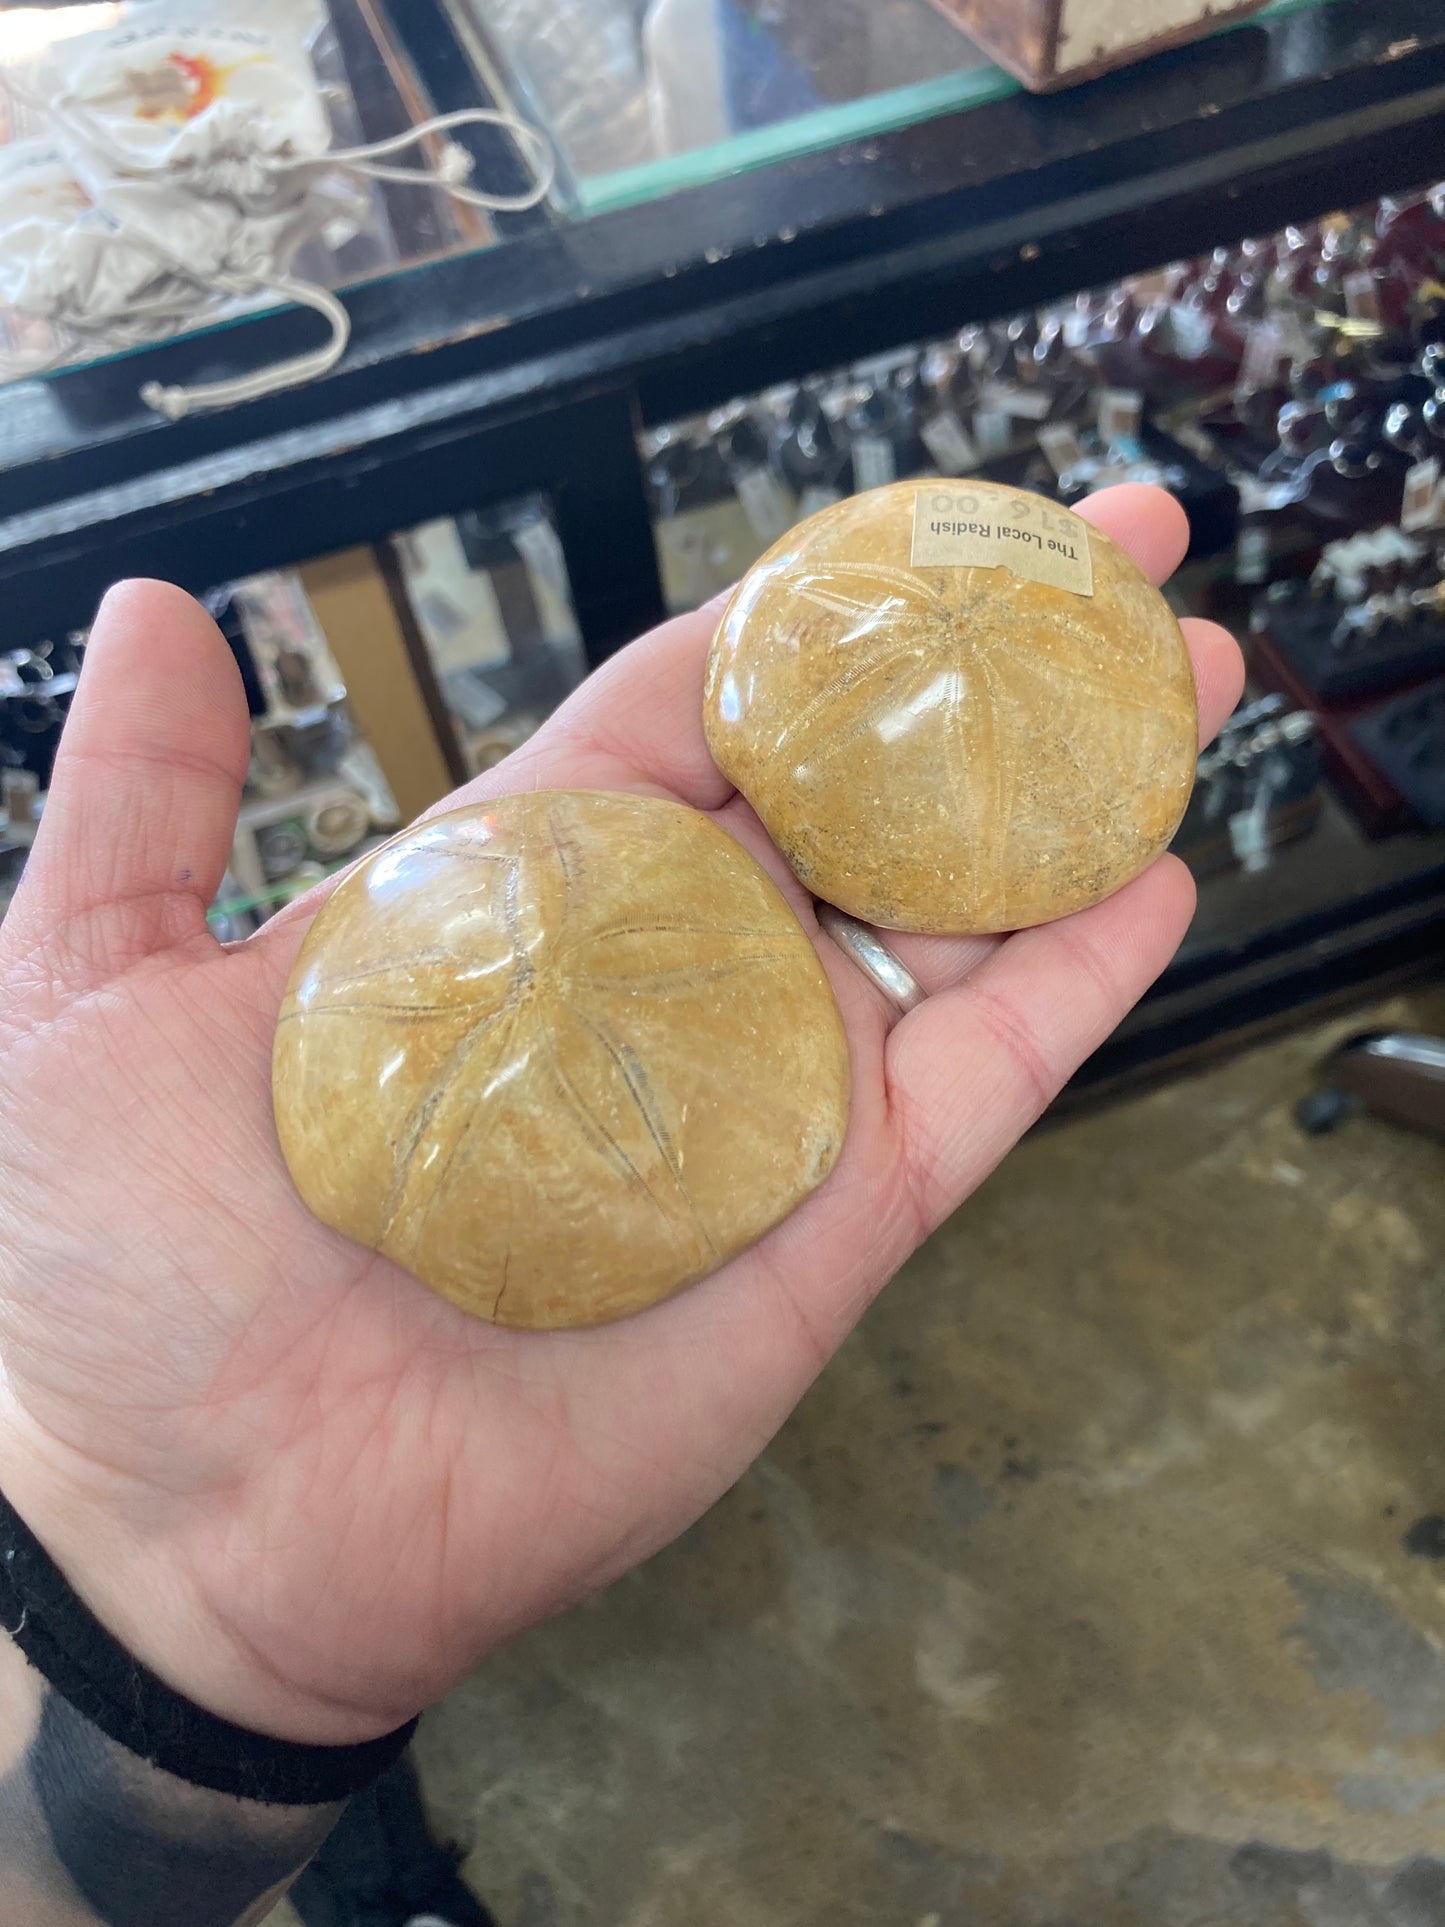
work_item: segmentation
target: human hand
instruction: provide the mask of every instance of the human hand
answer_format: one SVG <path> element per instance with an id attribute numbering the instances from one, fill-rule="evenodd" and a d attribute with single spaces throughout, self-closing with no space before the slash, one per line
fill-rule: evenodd
<path id="1" fill-rule="evenodd" d="M 337 1743 L 367 1738 L 400 1723 L 515 1632 L 611 1580 L 674 1537 L 738 1478 L 902 1261 L 981 1181 L 1171 959 L 1193 911 L 1189 873 L 1169 856 L 1112 899 L 1067 921 L 1005 939 L 888 938 L 930 997 L 903 1021 L 830 940 L 749 808 L 712 766 L 701 731 L 701 683 L 715 612 L 678 618 L 605 665 L 522 751 L 440 807 L 530 788 L 627 789 L 707 810 L 763 862 L 818 945 L 849 1030 L 855 1096 L 845 1149 L 827 1184 L 759 1245 L 679 1297 L 614 1327 L 551 1335 L 499 1330 L 467 1318 L 392 1264 L 328 1231 L 304 1209 L 280 1157 L 270 1110 L 270 1045 L 286 981 L 325 886 L 288 908 L 245 945 L 220 947 L 205 916 L 227 861 L 250 738 L 238 675 L 215 625 L 180 591 L 141 582 L 114 591 L 98 618 L 34 855 L 0 938 L 0 1485 L 110 1631 L 179 1691 L 232 1721 L 288 1739 Z M 1127 486 L 1096 497 L 1083 511 L 1162 581 L 1184 555 L 1185 518 L 1159 491 Z M 1187 623 L 1207 741 L 1237 700 L 1243 672 L 1236 645 L 1214 624 Z"/>

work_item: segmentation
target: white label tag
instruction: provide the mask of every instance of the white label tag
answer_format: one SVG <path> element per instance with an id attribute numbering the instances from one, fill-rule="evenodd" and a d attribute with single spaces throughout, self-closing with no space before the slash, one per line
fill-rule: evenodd
<path id="1" fill-rule="evenodd" d="M 803 491 L 799 499 L 799 519 L 806 519 L 843 500 L 842 492 L 832 485 L 809 484 Z"/>
<path id="2" fill-rule="evenodd" d="M 1141 392 L 1118 389 L 1105 389 L 1099 394 L 1097 416 L 1098 432 L 1106 445 L 1126 439 L 1137 440 L 1142 423 L 1144 408 L 1144 398 Z"/>
<path id="3" fill-rule="evenodd" d="M 1275 311 L 1274 324 L 1279 334 L 1283 359 L 1293 362 L 1306 362 L 1315 354 L 1315 344 L 1302 316 L 1292 308 L 1285 308 Z"/>
<path id="4" fill-rule="evenodd" d="M 1381 320 L 1379 289 L 1373 274 L 1367 271 L 1357 271 L 1346 276 L 1343 283 L 1348 315 L 1353 319 L 1377 323 Z"/>
<path id="5" fill-rule="evenodd" d="M 1441 487 L 1441 463 L 1438 457 L 1419 462 L 1411 468 L 1405 478 L 1403 507 L 1400 526 L 1406 533 L 1435 528 L 1445 519 L 1445 493 Z"/>
<path id="6" fill-rule="evenodd" d="M 1087 309 L 1075 307 L 1065 316 L 1062 333 L 1064 345 L 1070 349 L 1076 351 L 1085 347 L 1088 341 L 1092 323 Z"/>
<path id="7" fill-rule="evenodd" d="M 791 506 L 781 485 L 770 469 L 755 467 L 741 472 L 735 476 L 735 488 L 749 523 L 758 538 L 769 544 L 779 540 L 793 525 L 794 519 Z"/>
<path id="8" fill-rule="evenodd" d="M 1066 423 L 1040 427 L 1038 438 L 1039 444 L 1058 478 L 1086 462 L 1086 453 L 1075 429 Z"/>
<path id="9" fill-rule="evenodd" d="M 1092 556 L 1087 527 L 1080 518 L 1037 497 L 1011 499 L 994 493 L 932 486 L 917 490 L 911 561 L 913 567 L 1004 567 L 1020 578 L 1088 597 L 1094 594 Z"/>
<path id="10" fill-rule="evenodd" d="M 1272 560 L 1271 540 L 1267 531 L 1261 527 L 1246 527 L 1240 532 L 1236 558 L 1236 581 L 1244 586 L 1262 586 L 1270 580 Z"/>
<path id="11" fill-rule="evenodd" d="M 1174 345 L 1181 358 L 1192 361 L 1202 359 L 1209 354 L 1214 344 L 1214 328 L 1212 319 L 1207 311 L 1184 302 L 1174 302 L 1170 309 L 1170 320 Z"/>
<path id="12" fill-rule="evenodd" d="M 980 391 L 980 400 L 985 408 L 1004 413 L 1011 417 L 1038 422 L 1046 420 L 1052 411 L 1054 396 L 1047 388 L 1027 388 L 1020 384 L 992 381 L 984 384 Z"/>
<path id="13" fill-rule="evenodd" d="M 549 521 L 538 519 L 513 531 L 513 541 L 520 554 L 541 581 L 559 597 L 565 599 L 571 594 L 563 544 Z"/>
<path id="14" fill-rule="evenodd" d="M 856 489 L 862 492 L 888 485 L 897 479 L 896 455 L 892 443 L 879 437 L 863 436 L 853 441 L 852 452 Z"/>
<path id="15" fill-rule="evenodd" d="M 1007 413 L 991 409 L 982 409 L 974 415 L 973 432 L 985 459 L 1007 453 L 1013 444 L 1014 434 L 1012 419 Z"/>
<path id="16" fill-rule="evenodd" d="M 980 455 L 976 444 L 956 412 L 951 409 L 944 409 L 925 423 L 920 430 L 921 437 L 939 469 L 945 475 L 965 474 L 978 466 Z"/>
<path id="17" fill-rule="evenodd" d="M 1285 353 L 1281 332 L 1273 322 L 1254 322 L 1248 329 L 1245 351 L 1237 386 L 1240 392 L 1252 393 L 1272 386 L 1276 381 Z"/>

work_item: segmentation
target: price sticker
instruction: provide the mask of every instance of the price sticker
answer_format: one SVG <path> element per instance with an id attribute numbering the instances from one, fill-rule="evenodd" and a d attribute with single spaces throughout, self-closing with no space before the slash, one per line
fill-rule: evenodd
<path id="1" fill-rule="evenodd" d="M 1405 480 L 1401 527 L 1407 534 L 1438 528 L 1445 519 L 1445 492 L 1441 485 L 1441 463 L 1438 457 L 1419 462 L 1408 471 Z"/>
<path id="2" fill-rule="evenodd" d="M 1081 596 L 1094 595 L 1093 566 L 1088 527 L 1080 518 L 1036 496 L 1020 499 L 989 489 L 949 488 L 934 484 L 917 490 L 911 559 L 913 567 L 1002 567 L 1024 580 L 1051 586 Z"/>

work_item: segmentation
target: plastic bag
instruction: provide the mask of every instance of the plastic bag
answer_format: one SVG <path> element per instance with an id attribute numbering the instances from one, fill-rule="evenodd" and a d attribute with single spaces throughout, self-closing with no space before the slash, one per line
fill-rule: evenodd
<path id="1" fill-rule="evenodd" d="M 257 25 L 177 25 L 170 0 L 137 0 L 124 26 L 56 42 L 37 64 L 27 84 L 46 105 L 52 124 L 82 179 L 98 168 L 125 175 L 159 176 L 200 196 L 229 196 L 245 209 L 268 210 L 278 198 L 294 200 L 306 191 L 295 164 L 321 159 L 330 147 L 331 130 L 304 37 L 293 29 L 276 31 Z"/>
<path id="2" fill-rule="evenodd" d="M 156 327 L 173 321 L 194 308 L 194 288 L 143 245 L 125 239 L 95 207 L 65 155 L 52 142 L 25 139 L 0 149 L 0 301 L 23 321 L 58 323 L 82 335 L 104 334 L 126 342 L 151 338 Z M 42 367 L 55 359 L 55 346 L 47 334 L 38 334 L 28 359 Z"/>

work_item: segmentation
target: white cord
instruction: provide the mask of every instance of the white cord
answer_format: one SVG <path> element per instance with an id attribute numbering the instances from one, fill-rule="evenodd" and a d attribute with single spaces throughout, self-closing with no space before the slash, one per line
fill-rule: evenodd
<path id="1" fill-rule="evenodd" d="M 245 295 L 271 292 L 318 312 L 331 323 L 331 337 L 323 347 L 288 361 L 276 363 L 246 376 L 188 387 L 147 383 L 140 391 L 141 401 L 173 422 L 201 409 L 219 409 L 258 399 L 316 380 L 330 372 L 343 357 L 351 336 L 351 322 L 346 308 L 332 293 L 313 284 L 280 277 L 267 283 L 228 283 L 218 276 L 214 285 L 221 292 Z"/>
<path id="2" fill-rule="evenodd" d="M 523 212 L 544 200 L 555 182 L 557 163 L 552 143 L 542 130 L 512 114 L 490 109 L 464 109 L 433 117 L 393 137 L 347 149 L 328 149 L 312 156 L 254 154 L 236 158 L 236 168 L 266 176 L 312 167 L 341 166 L 380 181 L 442 187 L 466 203 L 497 212 Z M 472 158 L 454 143 L 448 143 L 446 161 L 459 154 L 466 166 L 460 180 L 443 171 L 376 168 L 369 163 L 414 146 L 434 134 L 466 126 L 491 126 L 511 133 L 534 178 L 534 187 L 516 196 L 492 195 L 463 185 L 472 170 Z M 63 93 L 48 102 L 7 71 L 0 79 L 19 101 L 33 110 L 77 123 L 83 138 L 119 173 L 131 175 L 163 174 L 173 169 L 170 156 L 148 158 L 135 155 L 114 142 L 86 104 L 70 93 Z"/>
<path id="3" fill-rule="evenodd" d="M 381 142 L 299 158 L 258 155 L 234 159 L 237 193 L 296 170 L 337 168 L 373 181 L 439 189 L 461 202 L 489 212 L 522 212 L 539 204 L 552 191 L 558 164 L 553 145 L 543 131 L 516 116 L 493 109 L 464 109 L 436 116 Z M 237 405 L 321 378 L 337 365 L 351 340 L 351 318 L 338 298 L 320 286 L 283 276 L 261 280 L 217 275 L 202 281 L 187 263 L 169 255 L 153 238 L 119 222 L 117 230 L 149 252 L 167 269 L 211 292 L 241 296 L 274 293 L 320 313 L 330 323 L 331 337 L 323 348 L 246 376 L 192 387 L 148 383 L 140 390 L 142 403 L 175 421 L 197 410 Z M 470 185 L 474 158 L 454 140 L 445 142 L 438 170 L 386 167 L 384 160 L 433 136 L 468 126 L 490 126 L 509 132 L 533 177 L 533 187 L 516 195 L 491 194 Z M 73 126 L 117 173 L 130 176 L 174 172 L 184 187 L 184 169 L 172 169 L 169 159 L 149 161 L 118 148 L 82 102 L 67 93 L 47 103 L 10 72 L 0 73 L 0 84 L 27 106 Z M 47 373 L 64 359 L 64 352 L 24 371 L 29 374 Z M 185 310 L 165 304 L 152 318 L 184 320 Z M 131 332 L 120 336 L 125 346 L 147 338 Z M 0 358 L 0 377 L 11 378 L 10 365 Z M 123 318 L 105 324 L 117 333 L 125 327 Z"/>
<path id="4" fill-rule="evenodd" d="M 348 168 L 372 179 L 403 184 L 441 187 L 454 198 L 490 211 L 519 213 L 539 204 L 553 188 L 558 164 L 552 143 L 540 129 L 514 115 L 487 109 L 462 109 L 430 119 L 394 137 L 357 148 L 330 151 L 322 161 Z M 375 166 L 389 154 L 406 150 L 430 136 L 466 126 L 491 126 L 510 132 L 533 175 L 534 187 L 516 196 L 493 195 L 466 185 L 474 168 L 473 158 L 457 143 L 448 141 L 444 147 L 441 167 L 437 172 Z"/>
<path id="5" fill-rule="evenodd" d="M 541 131 L 514 117 L 491 110 L 475 109 L 438 116 L 392 138 L 365 147 L 329 152 L 320 164 L 334 166 L 380 181 L 441 188 L 453 197 L 491 211 L 522 211 L 538 204 L 549 193 L 557 172 L 553 146 Z M 140 390 L 143 404 L 176 421 L 197 410 L 240 405 L 323 377 L 339 363 L 350 341 L 350 317 L 338 298 L 316 285 L 284 278 L 248 286 L 226 284 L 219 276 L 213 286 L 229 293 L 275 291 L 315 310 L 331 321 L 332 337 L 322 349 L 246 376 L 190 388 L 150 382 Z M 528 193 L 510 197 L 490 195 L 464 185 L 473 168 L 473 158 L 455 142 L 447 142 L 439 172 L 384 167 L 377 164 L 385 155 L 404 150 L 431 135 L 467 125 L 490 125 L 509 129 L 525 152 L 535 183 Z"/>
<path id="6" fill-rule="evenodd" d="M 455 198 L 491 211 L 522 211 L 538 204 L 550 191 L 556 175 L 556 157 L 549 139 L 539 130 L 510 115 L 477 108 L 436 117 L 397 136 L 365 147 L 328 152 L 316 165 L 333 166 L 376 180 L 440 188 Z M 277 292 L 321 313 L 332 324 L 331 340 L 320 350 L 242 377 L 191 387 L 147 383 L 139 393 L 143 404 L 176 421 L 198 410 L 235 406 L 320 379 L 338 365 L 350 341 L 351 325 L 347 311 L 335 296 L 316 285 L 280 277 L 267 283 L 227 285 L 219 276 L 212 285 L 229 293 Z M 473 158 L 455 142 L 447 142 L 439 172 L 384 167 L 377 164 L 385 155 L 402 151 L 433 134 L 466 125 L 489 125 L 509 128 L 525 152 L 534 176 L 534 186 L 528 193 L 510 197 L 489 195 L 465 185 L 473 166 Z"/>

